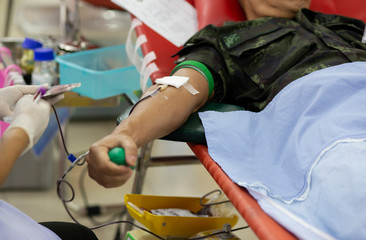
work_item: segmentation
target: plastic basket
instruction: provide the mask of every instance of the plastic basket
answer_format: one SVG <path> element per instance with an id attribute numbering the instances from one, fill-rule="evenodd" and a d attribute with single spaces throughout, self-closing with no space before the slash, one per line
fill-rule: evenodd
<path id="1" fill-rule="evenodd" d="M 60 84 L 68 84 L 81 82 L 81 87 L 71 90 L 83 96 L 89 97 L 95 99 L 101 99 L 135 91 L 140 89 L 139 80 L 140 77 L 138 72 L 134 66 L 132 66 L 127 57 L 125 49 L 125 45 L 117 45 L 115 46 L 83 51 L 75 53 L 72 53 L 57 57 L 56 60 L 59 64 L 60 80 Z"/>
<path id="2" fill-rule="evenodd" d="M 193 212 L 197 212 L 201 209 L 200 198 L 192 197 L 181 197 L 159 196 L 148 195 L 130 194 L 125 194 L 125 204 L 129 213 L 134 219 L 142 224 L 152 232 L 161 236 L 172 236 L 187 237 L 192 236 L 202 231 L 217 229 L 222 229 L 224 224 L 229 223 L 232 227 L 238 222 L 238 216 L 234 215 L 233 217 L 192 217 L 170 216 L 159 216 L 148 212 L 153 209 L 170 208 L 175 208 L 191 210 Z"/>

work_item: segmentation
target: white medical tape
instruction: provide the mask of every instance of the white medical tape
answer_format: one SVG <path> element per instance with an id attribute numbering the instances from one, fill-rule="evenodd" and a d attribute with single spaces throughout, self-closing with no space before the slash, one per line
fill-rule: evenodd
<path id="1" fill-rule="evenodd" d="M 140 71 L 140 86 L 146 86 L 147 82 L 147 77 L 145 80 L 145 74 L 149 74 L 148 78 L 153 73 L 149 71 L 147 73 L 146 70 L 147 65 L 156 59 L 156 56 L 154 51 L 152 51 L 145 55 L 145 57 L 143 59 Z M 153 69 L 153 66 L 152 67 Z"/>
<path id="2" fill-rule="evenodd" d="M 167 76 L 162 78 L 156 79 L 155 83 L 159 84 L 166 85 L 174 86 L 175 88 L 179 88 L 185 84 L 188 83 L 189 77 L 179 76 Z"/>
<path id="3" fill-rule="evenodd" d="M 195 95 L 199 93 L 188 81 L 189 79 L 189 77 L 179 76 L 169 76 L 161 78 L 160 78 L 155 81 L 158 84 L 167 85 L 172 86 L 178 89 L 179 88 L 183 86 L 186 90 L 187 90 L 193 95 Z"/>
<path id="4" fill-rule="evenodd" d="M 132 35 L 136 27 L 142 25 L 142 23 L 139 19 L 135 18 L 134 18 L 131 23 L 131 27 L 130 28 L 127 36 L 125 48 L 126 48 L 126 53 L 130 61 L 136 68 L 136 69 L 140 69 L 141 63 L 142 61 L 135 50 L 135 49 L 132 43 Z"/>
<path id="5" fill-rule="evenodd" d="M 135 47 L 134 51 L 135 49 L 135 52 L 137 52 L 139 48 L 143 43 L 147 42 L 147 39 L 145 34 L 140 35 L 136 40 Z"/>
<path id="6" fill-rule="evenodd" d="M 143 64 L 143 58 L 139 56 L 138 51 L 142 44 L 146 43 L 147 41 L 146 35 L 142 34 L 144 35 L 140 35 L 136 40 L 134 49 L 132 58 L 132 62 L 133 62 L 136 68 L 141 75 L 142 71 L 141 69 Z"/>
<path id="7" fill-rule="evenodd" d="M 156 60 L 156 56 L 154 51 L 150 52 L 144 56 L 141 67 L 141 73 L 144 73 L 147 65 L 151 62 L 155 60 Z"/>
<path id="8" fill-rule="evenodd" d="M 200 92 L 196 90 L 191 84 L 187 83 L 182 86 L 187 90 L 193 95 L 195 95 L 199 93 Z"/>
<path id="9" fill-rule="evenodd" d="M 140 86 L 142 91 L 145 92 L 147 88 L 147 84 L 149 77 L 150 79 L 151 74 L 159 70 L 159 69 L 155 63 L 153 62 L 154 63 L 150 63 L 146 68 L 143 74 L 141 75 L 140 76 Z"/>
<path id="10" fill-rule="evenodd" d="M 362 43 L 366 43 L 366 25 L 365 27 L 362 39 Z"/>
<path id="11" fill-rule="evenodd" d="M 135 66 L 137 70 L 140 74 L 140 86 L 143 93 L 147 88 L 147 84 L 149 77 L 150 79 L 151 74 L 159 70 L 156 64 L 148 64 L 156 59 L 156 55 L 154 51 L 150 52 L 143 58 L 139 56 L 138 51 L 142 44 L 146 43 L 148 41 L 146 35 L 143 34 L 137 37 L 137 38 L 135 43 L 133 47 L 132 40 L 132 34 L 136 27 L 142 25 L 142 23 L 138 18 L 133 18 L 131 25 L 130 30 L 129 30 L 126 42 L 126 53 L 131 63 Z"/>

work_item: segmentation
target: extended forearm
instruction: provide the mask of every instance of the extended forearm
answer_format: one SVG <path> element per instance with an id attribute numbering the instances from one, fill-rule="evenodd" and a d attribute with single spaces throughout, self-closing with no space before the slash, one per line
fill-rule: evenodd
<path id="1" fill-rule="evenodd" d="M 160 91 L 156 94 L 141 102 L 136 106 L 130 116 L 125 120 L 115 129 L 114 133 L 119 134 L 121 133 L 126 134 L 132 137 L 139 147 L 154 139 L 159 138 L 168 134 L 184 123 L 191 113 L 195 111 L 207 101 L 208 95 L 208 85 L 206 80 L 201 74 L 194 70 L 190 69 L 181 69 L 174 75 L 181 76 L 189 76 L 189 82 L 199 93 L 193 96 L 188 90 L 183 87 L 177 89 L 173 87 L 168 87 L 167 89 Z M 151 91 L 158 86 L 154 86 L 148 90 Z"/>
<path id="2" fill-rule="evenodd" d="M 1 186 L 10 172 L 15 162 L 27 146 L 29 142 L 29 138 L 26 132 L 21 128 L 12 128 L 5 132 L 0 142 L 0 184 Z"/>

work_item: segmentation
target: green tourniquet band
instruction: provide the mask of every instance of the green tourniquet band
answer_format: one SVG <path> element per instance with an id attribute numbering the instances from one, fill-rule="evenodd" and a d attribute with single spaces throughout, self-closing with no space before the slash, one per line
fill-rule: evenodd
<path id="1" fill-rule="evenodd" d="M 177 70 L 178 70 L 182 68 L 191 68 L 201 73 L 206 79 L 208 83 L 209 87 L 209 95 L 210 97 L 212 93 L 214 88 L 214 83 L 212 75 L 208 68 L 203 64 L 197 61 L 189 60 L 190 61 L 185 61 L 179 64 L 175 67 L 171 73 L 172 76 Z"/>

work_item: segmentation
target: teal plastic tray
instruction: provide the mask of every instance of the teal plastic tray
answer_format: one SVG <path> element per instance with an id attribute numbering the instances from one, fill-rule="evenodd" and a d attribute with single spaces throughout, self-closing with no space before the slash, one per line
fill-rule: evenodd
<path id="1" fill-rule="evenodd" d="M 138 72 L 134 66 L 129 61 L 125 49 L 125 45 L 115 45 L 117 46 L 107 47 L 67 54 L 56 58 L 56 60 L 59 64 L 60 84 L 68 84 L 80 82 L 82 86 L 71 90 L 83 96 L 89 97 L 95 99 L 101 99 L 118 95 L 132 92 L 140 89 L 139 81 L 140 77 Z"/>

